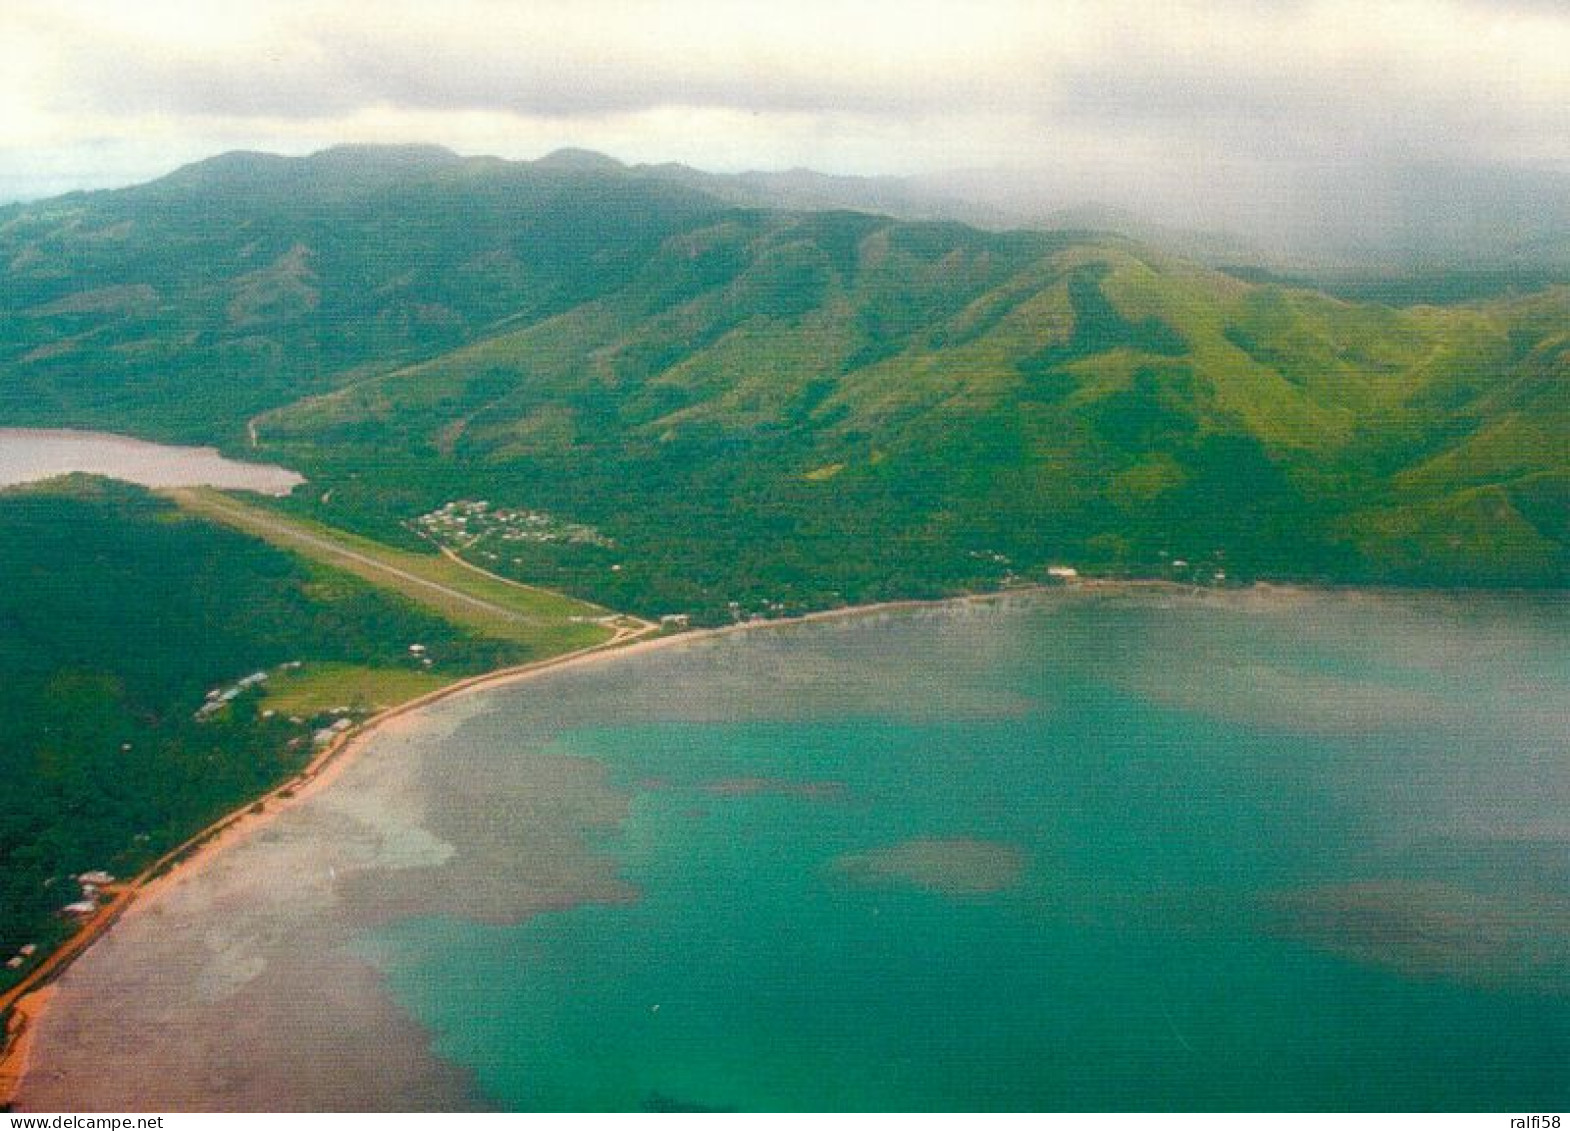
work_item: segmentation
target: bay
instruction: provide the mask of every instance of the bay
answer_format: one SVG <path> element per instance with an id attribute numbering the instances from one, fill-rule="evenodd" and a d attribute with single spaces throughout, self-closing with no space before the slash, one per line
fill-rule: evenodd
<path id="1" fill-rule="evenodd" d="M 1558 1109 L 1570 1093 L 1570 603 L 1562 597 L 1134 590 L 1047 594 L 690 639 L 446 703 L 378 739 L 337 781 L 173 886 L 71 969 L 43 1026 L 23 1105 L 126 1106 L 128 1090 L 152 1106 L 485 1106 L 512 1109 Z"/>

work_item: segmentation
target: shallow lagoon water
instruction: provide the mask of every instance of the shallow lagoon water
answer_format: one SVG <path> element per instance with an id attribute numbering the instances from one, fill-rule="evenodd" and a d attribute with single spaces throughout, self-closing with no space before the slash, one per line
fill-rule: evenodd
<path id="1" fill-rule="evenodd" d="M 106 433 L 65 430 L 0 429 L 0 488 L 34 482 L 74 473 L 101 475 L 153 488 L 207 486 L 285 496 L 305 479 L 283 467 L 232 460 L 221 456 L 216 449 L 164 445 Z"/>
<path id="2" fill-rule="evenodd" d="M 379 739 L 333 786 L 230 850 L 112 934 L 69 973 L 43 1029 L 24 1104 L 123 1107 L 127 1088 L 157 1106 L 490 1106 L 506 1108 L 1164 1108 L 1557 1109 L 1570 1093 L 1570 605 L 1563 598 L 1149 593 L 1055 595 L 738 633 L 563 672 L 436 707 L 411 728 Z"/>

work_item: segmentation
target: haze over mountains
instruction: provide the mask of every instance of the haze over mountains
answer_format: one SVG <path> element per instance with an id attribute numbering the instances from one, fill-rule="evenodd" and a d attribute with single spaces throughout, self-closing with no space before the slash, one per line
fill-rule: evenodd
<path id="1" fill-rule="evenodd" d="M 1258 173 L 1236 182 L 1219 175 L 1183 186 L 1139 176 L 1111 177 L 1105 167 L 962 168 L 918 174 L 865 176 L 826 174 L 805 167 L 720 175 L 675 162 L 629 165 L 590 150 L 561 149 L 534 163 L 632 173 L 688 186 L 740 207 L 865 211 L 906 220 L 952 220 L 991 230 L 1021 228 L 1110 232 L 1159 244 L 1216 265 L 1249 264 L 1343 288 L 1395 278 L 1434 280 L 1447 274 L 1531 283 L 1570 278 L 1570 177 L 1550 166 L 1418 157 L 1299 166 L 1263 179 Z M 432 162 L 461 160 L 439 146 L 338 147 L 417 152 Z"/>
<path id="2" fill-rule="evenodd" d="M 1238 185 L 1212 179 L 1179 192 L 1137 176 L 1120 179 L 1073 168 L 959 170 L 902 177 L 829 176 L 804 169 L 716 176 L 677 166 L 645 167 L 742 205 L 808 209 L 847 208 L 918 220 L 949 219 L 991 229 L 1023 228 L 1107 231 L 1162 244 L 1214 263 L 1266 266 L 1333 284 L 1380 278 L 1485 272 L 1570 278 L 1570 178 L 1552 168 L 1411 158 L 1344 166 L 1306 166 L 1278 179 Z"/>
<path id="3" fill-rule="evenodd" d="M 246 444 L 303 468 L 325 489 L 324 516 L 390 537 L 417 515 L 457 497 L 541 507 L 604 529 L 614 547 L 534 547 L 499 565 L 636 609 L 821 604 L 873 596 L 941 592 L 1039 573 L 1051 561 L 1142 573 L 1493 584 L 1564 584 L 1570 576 L 1569 290 L 1553 284 L 1554 238 L 1438 278 L 1464 300 L 1420 307 L 1350 301 L 1238 266 L 1238 245 L 1073 231 L 989 230 L 944 219 L 971 206 L 924 183 L 792 175 L 723 179 L 672 166 L 630 167 L 578 150 L 522 164 L 422 147 L 344 147 L 301 159 L 232 152 L 132 189 L 71 195 L 0 211 L 0 423 L 105 426 L 159 437 Z M 1008 224 L 1003 208 L 974 220 Z"/>

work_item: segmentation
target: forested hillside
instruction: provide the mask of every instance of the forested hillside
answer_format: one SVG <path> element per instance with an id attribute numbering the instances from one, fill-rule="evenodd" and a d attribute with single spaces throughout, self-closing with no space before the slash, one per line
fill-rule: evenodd
<path id="1" fill-rule="evenodd" d="M 142 434 L 245 444 L 308 472 L 320 489 L 291 504 L 328 521 L 412 543 L 415 519 L 453 501 L 480 501 L 594 529 L 593 539 L 531 538 L 467 546 L 489 565 L 641 612 L 777 611 L 896 595 L 932 595 L 1041 576 L 1048 565 L 1229 583 L 1254 577 L 1457 585 L 1564 585 L 1570 578 L 1570 289 L 1547 287 L 1445 306 L 1352 302 L 1305 287 L 1220 272 L 1124 239 L 1060 232 L 994 232 L 851 213 L 739 209 L 695 187 L 578 152 L 523 165 L 425 150 L 345 149 L 301 159 L 229 154 L 136 189 L 68 197 L 0 212 L 0 422 L 108 426 Z"/>

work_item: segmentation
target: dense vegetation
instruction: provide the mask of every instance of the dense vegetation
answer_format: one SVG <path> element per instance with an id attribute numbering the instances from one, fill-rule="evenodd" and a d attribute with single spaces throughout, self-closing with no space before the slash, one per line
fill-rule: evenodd
<path id="1" fill-rule="evenodd" d="M 1418 584 L 1562 585 L 1570 580 L 1570 288 L 1470 287 L 1471 301 L 1425 306 L 1352 301 L 1281 281 L 1223 273 L 1117 238 L 899 222 L 866 214 L 739 209 L 687 182 L 576 153 L 525 165 L 412 150 L 335 150 L 302 160 L 230 154 L 133 190 L 66 197 L 0 213 L 0 421 L 108 425 L 146 434 L 244 444 L 252 422 L 263 454 L 301 467 L 320 488 L 287 505 L 330 523 L 412 546 L 411 520 L 456 499 L 535 509 L 603 533 L 600 542 L 521 542 L 483 563 L 641 613 L 690 612 L 704 619 L 897 595 L 930 595 L 1038 576 L 1054 561 L 1104 571 L 1235 581 L 1257 576 Z"/>
<path id="2" fill-rule="evenodd" d="M 1121 238 L 904 222 L 862 213 L 739 208 L 706 178 L 633 170 L 581 153 L 521 165 L 421 149 L 339 149 L 301 160 L 232 153 L 142 187 L 0 208 L 0 424 L 98 426 L 158 438 L 215 443 L 300 467 L 313 486 L 276 507 L 419 552 L 444 539 L 488 567 L 641 614 L 688 613 L 699 623 L 897 596 L 932 596 L 1044 577 L 1050 564 L 1218 584 L 1263 577 L 1416 584 L 1565 586 L 1570 570 L 1570 288 L 1498 271 L 1391 282 L 1356 296 L 1244 271 L 1220 272 Z M 380 701 L 600 633 L 572 616 L 495 641 L 131 489 L 79 484 L 0 496 L 0 775 L 12 789 L 0 818 L 0 957 L 65 930 L 56 914 L 83 869 L 127 873 L 305 760 L 312 712 L 345 695 Z M 255 687 L 201 721 L 206 691 L 298 658 L 306 668 L 276 677 L 276 714 Z M 462 567 L 388 554 L 408 575 Z M 299 548 L 245 508 L 239 527 Z M 417 638 L 440 663 L 429 671 L 407 649 Z"/>
<path id="3" fill-rule="evenodd" d="M 83 194 L 0 210 L 0 410 L 9 421 L 90 423 L 164 438 L 237 440 L 249 414 L 336 383 L 362 365 L 382 369 L 462 343 L 506 320 L 541 318 L 607 288 L 645 262 L 666 237 L 719 207 L 701 195 L 624 179 L 598 180 L 568 168 L 511 166 L 492 161 L 464 161 L 441 150 L 344 148 L 301 161 L 240 152 L 214 159 L 135 190 Z"/>
<path id="4" fill-rule="evenodd" d="M 300 660 L 300 672 L 422 668 L 407 652 L 410 641 L 424 642 L 440 673 L 450 676 L 483 670 L 520 658 L 516 645 L 476 638 L 341 574 L 318 573 L 263 543 L 185 516 L 169 504 L 130 488 L 79 481 L 71 487 L 0 493 L 0 777 L 6 784 L 6 803 L 0 807 L 0 956 L 9 957 L 28 941 L 47 945 L 67 929 L 57 910 L 80 896 L 69 876 L 102 868 L 122 877 L 303 764 L 309 755 L 312 718 L 292 723 L 286 710 L 264 718 L 269 703 L 255 687 L 203 721 L 195 717 L 210 690 Z M 19 973 L 0 970 L 0 987 Z"/>

